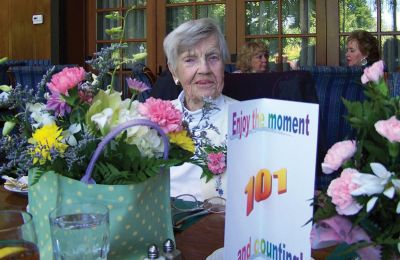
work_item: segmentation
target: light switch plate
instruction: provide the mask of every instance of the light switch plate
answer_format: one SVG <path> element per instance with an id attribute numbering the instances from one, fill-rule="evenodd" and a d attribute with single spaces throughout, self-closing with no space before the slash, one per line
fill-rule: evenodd
<path id="1" fill-rule="evenodd" d="M 33 24 L 43 24 L 43 15 L 34 15 L 33 14 L 32 19 Z"/>

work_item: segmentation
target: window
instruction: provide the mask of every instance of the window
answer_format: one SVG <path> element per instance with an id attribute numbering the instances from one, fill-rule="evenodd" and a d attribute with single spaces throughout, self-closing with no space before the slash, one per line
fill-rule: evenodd
<path id="1" fill-rule="evenodd" d="M 103 47 L 120 41 L 116 39 L 112 39 L 104 30 L 123 25 L 119 21 L 107 19 L 104 17 L 112 12 L 119 12 L 120 16 L 125 16 L 129 8 L 134 7 L 134 9 L 128 14 L 124 23 L 125 30 L 123 42 L 127 43 L 128 47 L 120 53 L 125 57 L 130 57 L 134 54 L 140 52 L 147 52 L 148 56 L 142 62 L 148 65 L 150 64 L 154 64 L 155 57 L 154 50 L 152 53 L 150 49 L 154 49 L 155 42 L 154 41 L 155 28 L 151 27 L 154 22 L 149 21 L 148 11 L 153 12 L 155 1 L 139 0 L 96 0 L 95 7 L 96 27 L 95 44 L 95 51 L 99 51 Z M 117 89 L 122 90 L 125 96 L 128 94 L 124 87 L 125 85 L 125 78 L 131 75 L 132 64 L 124 64 L 118 71 Z"/>
<path id="2" fill-rule="evenodd" d="M 279 71 L 293 69 L 297 68 L 300 65 L 316 65 L 316 60 L 315 56 L 316 50 L 316 30 L 317 26 L 316 15 L 316 0 L 267 0 L 255 1 L 250 0 L 241 2 L 238 6 L 238 16 L 244 16 L 244 23 L 238 23 L 238 49 L 246 41 L 251 41 L 256 39 L 265 41 L 269 47 L 270 66 L 271 70 Z"/>
<path id="3" fill-rule="evenodd" d="M 362 29 L 370 32 L 377 37 L 381 48 L 381 56 L 387 66 L 388 71 L 395 71 L 400 69 L 400 62 L 399 58 L 400 52 L 400 34 L 399 30 L 400 20 L 400 1 L 392 0 L 339 0 L 339 26 L 340 48 L 340 65 L 345 65 L 346 63 L 345 57 L 346 47 L 346 38 L 353 30 Z"/>
<path id="4" fill-rule="evenodd" d="M 400 22 L 400 0 L 228 0 L 224 1 L 210 0 L 87 0 L 93 7 L 88 8 L 89 17 L 93 17 L 88 22 L 88 57 L 96 50 L 93 46 L 99 47 L 113 41 L 104 33 L 104 28 L 111 26 L 110 21 L 103 18 L 106 13 L 112 11 L 117 11 L 123 14 L 130 5 L 134 4 L 137 8 L 127 19 L 126 41 L 129 45 L 127 55 L 144 49 L 148 52 L 146 64 L 154 72 L 160 73 L 162 69 L 166 67 L 166 62 L 163 47 L 163 40 L 166 34 L 183 22 L 192 19 L 204 17 L 212 17 L 219 23 L 227 41 L 229 49 L 235 62 L 234 57 L 238 50 L 246 41 L 259 40 L 265 41 L 269 45 L 270 53 L 270 68 L 279 71 L 306 65 L 345 65 L 344 53 L 345 47 L 345 41 L 350 32 L 356 29 L 366 29 L 378 37 L 380 43 L 382 56 L 388 67 L 389 71 L 399 70 L 400 62 L 399 26 Z M 125 66 L 121 72 L 128 70 L 130 66 Z M 96 28 L 94 36 L 92 28 Z"/>

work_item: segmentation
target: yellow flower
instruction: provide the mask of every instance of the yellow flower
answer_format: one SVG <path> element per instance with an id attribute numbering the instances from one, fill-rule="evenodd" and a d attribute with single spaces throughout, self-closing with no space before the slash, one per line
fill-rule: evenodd
<path id="1" fill-rule="evenodd" d="M 31 140 L 30 138 L 30 142 L 36 146 L 32 152 L 34 156 L 33 163 L 36 164 L 39 160 L 39 164 L 43 165 L 47 160 L 51 160 L 50 154 L 51 150 L 55 150 L 60 153 L 64 153 L 68 146 L 60 141 L 64 138 L 61 136 L 62 130 L 63 129 L 59 129 L 56 124 L 50 124 L 36 130 L 33 134 Z"/>
<path id="2" fill-rule="evenodd" d="M 194 153 L 195 149 L 195 147 L 192 138 L 190 138 L 186 130 L 181 130 L 183 131 L 176 132 L 172 132 L 168 133 L 169 139 L 170 137 L 170 142 L 173 143 L 177 145 L 183 149 L 188 151 Z"/>

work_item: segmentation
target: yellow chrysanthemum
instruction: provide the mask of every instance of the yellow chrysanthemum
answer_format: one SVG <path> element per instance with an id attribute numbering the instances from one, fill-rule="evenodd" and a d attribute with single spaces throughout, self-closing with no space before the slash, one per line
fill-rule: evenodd
<path id="1" fill-rule="evenodd" d="M 181 130 L 183 131 L 176 132 L 172 132 L 168 133 L 169 138 L 171 143 L 173 143 L 177 145 L 183 149 L 188 151 L 194 154 L 195 148 L 192 138 L 190 138 L 186 130 Z"/>
<path id="2" fill-rule="evenodd" d="M 47 160 L 51 160 L 50 151 L 53 149 L 60 153 L 64 153 L 68 146 L 60 141 L 64 138 L 61 136 L 62 130 L 63 129 L 59 129 L 56 124 L 50 124 L 38 129 L 33 133 L 31 141 L 35 146 L 35 147 L 32 153 L 34 157 L 33 163 L 36 164 L 39 160 L 39 164 L 44 164 Z"/>

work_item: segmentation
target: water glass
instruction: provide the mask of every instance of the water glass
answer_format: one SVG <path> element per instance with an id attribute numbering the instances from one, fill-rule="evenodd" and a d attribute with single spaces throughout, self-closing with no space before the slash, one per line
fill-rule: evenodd
<path id="1" fill-rule="evenodd" d="M 0 210 L 0 259 L 11 260 L 11 259 L 32 260 L 40 260 L 39 251 L 36 244 L 37 240 L 32 217 L 30 213 L 18 210 Z"/>
<path id="2" fill-rule="evenodd" d="M 106 259 L 109 249 L 109 239 L 110 235 L 109 224 L 109 211 L 106 206 L 98 204 L 89 204 L 82 203 L 78 204 L 65 204 L 61 205 L 50 212 L 49 217 L 53 250 L 53 254 L 55 259 L 71 260 L 76 259 L 83 260 Z"/>

